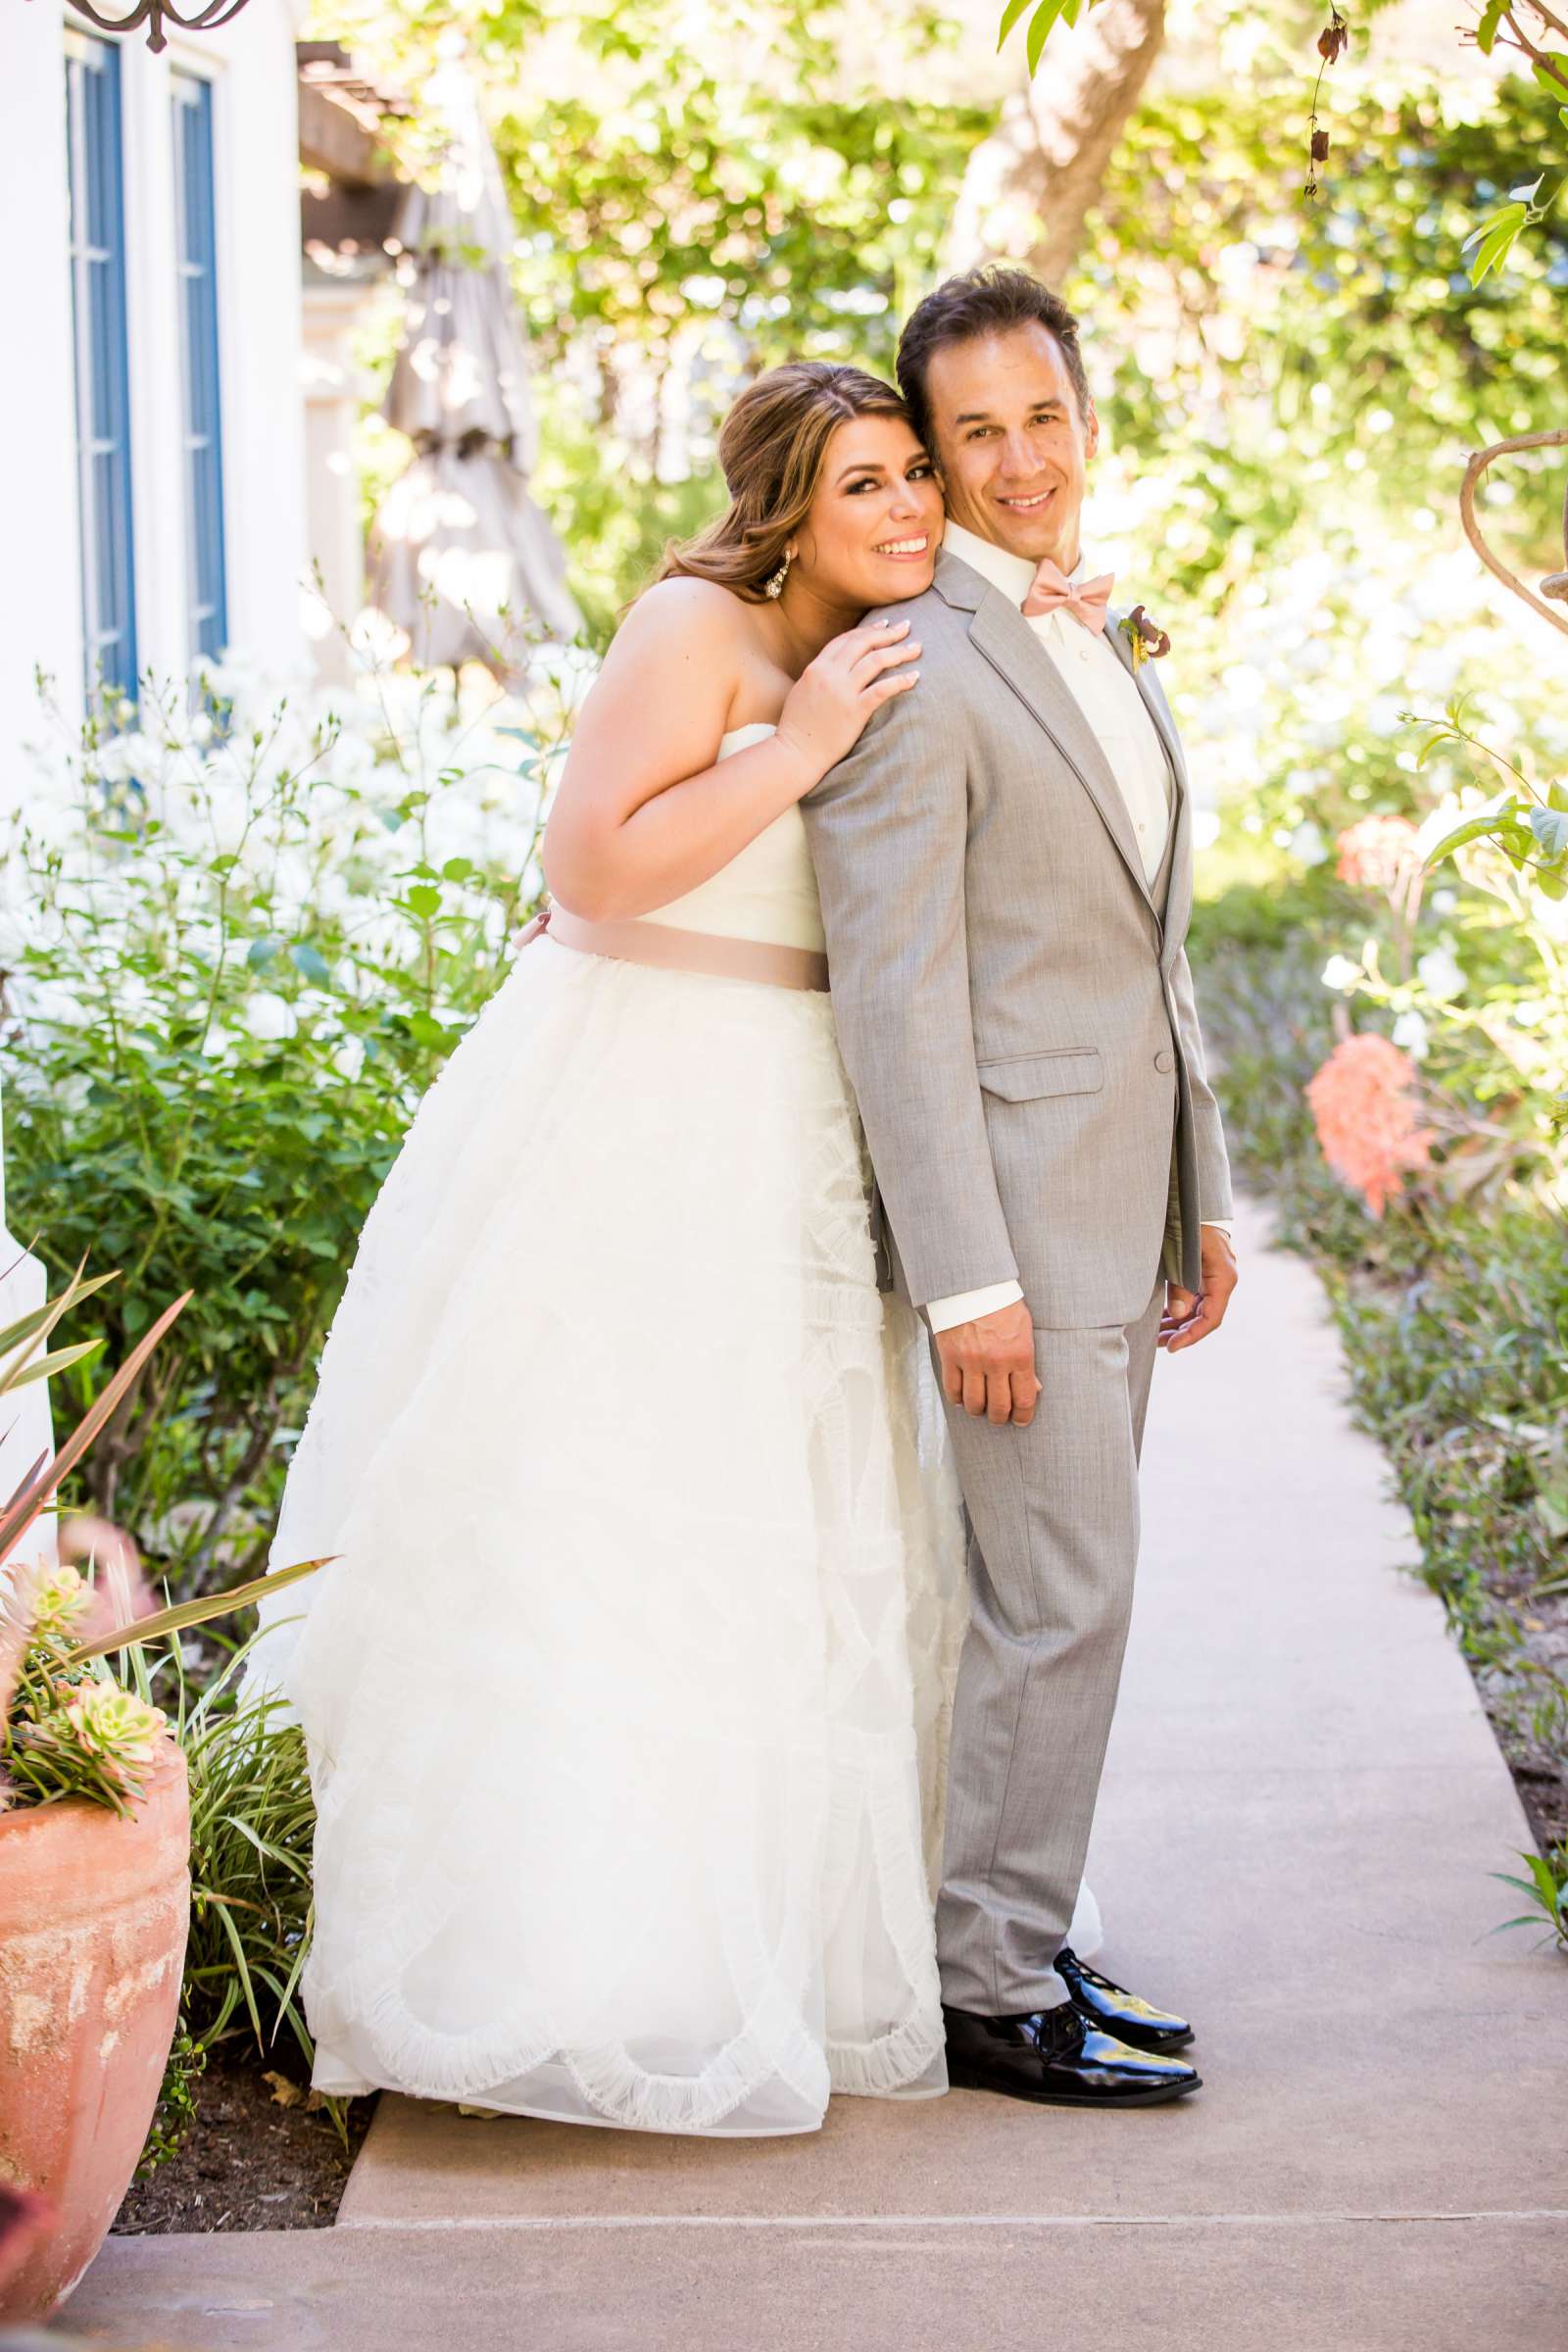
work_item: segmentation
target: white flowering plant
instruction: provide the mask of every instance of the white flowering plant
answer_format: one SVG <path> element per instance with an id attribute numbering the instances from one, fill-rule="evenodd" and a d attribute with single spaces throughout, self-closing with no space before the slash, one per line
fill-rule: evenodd
<path id="1" fill-rule="evenodd" d="M 421 1095 L 507 971 L 510 943 L 538 900 L 541 820 L 585 671 L 583 656 L 538 661 L 526 701 L 432 678 L 372 670 L 343 690 L 283 690 L 230 662 L 143 692 L 139 706 L 67 729 L 39 679 L 44 725 L 24 808 L 12 820 L 0 902 L 10 1193 L 55 1267 L 111 1262 L 127 1277 L 106 1318 L 112 1358 L 140 1338 L 139 1298 L 193 1293 L 178 1334 L 107 1429 L 87 1472 L 91 1507 L 124 1522 L 167 1572 L 197 1586 L 215 1566 L 259 1566 L 289 1435 L 365 1217 Z M 97 1377 L 85 1364 L 61 1376 L 74 1402 L 89 1403 Z"/>

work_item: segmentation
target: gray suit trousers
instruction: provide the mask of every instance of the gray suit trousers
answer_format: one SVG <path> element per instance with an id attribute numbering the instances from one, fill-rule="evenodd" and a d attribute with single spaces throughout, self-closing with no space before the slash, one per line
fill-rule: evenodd
<path id="1" fill-rule="evenodd" d="M 1035 1330 L 1036 1367 L 1043 1390 L 1030 1427 L 996 1426 L 948 1404 L 969 1532 L 970 1621 L 961 1654 L 951 1739 L 943 1884 L 936 1916 L 943 1998 L 949 2005 L 995 2017 L 1058 2004 L 1065 1990 L 1053 1969 L 1077 1899 L 1129 1625 L 1140 1524 L 1138 1467 L 1164 1291 L 1161 1277 L 1143 1315 L 1127 1326 Z"/>

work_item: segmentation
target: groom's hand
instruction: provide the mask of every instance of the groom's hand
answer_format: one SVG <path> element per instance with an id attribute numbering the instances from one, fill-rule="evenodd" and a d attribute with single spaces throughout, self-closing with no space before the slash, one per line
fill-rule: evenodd
<path id="1" fill-rule="evenodd" d="M 1238 1279 L 1237 1263 L 1229 1237 L 1218 1228 L 1204 1225 L 1200 1235 L 1200 1291 L 1196 1294 L 1175 1283 L 1166 1283 L 1166 1301 L 1157 1338 L 1157 1346 L 1172 1353 L 1193 1345 L 1220 1327 Z"/>
<path id="2" fill-rule="evenodd" d="M 989 1419 L 993 1424 L 1025 1427 L 1032 1421 L 1042 1385 L 1036 1375 L 1033 1326 L 1027 1301 L 1017 1301 L 935 1335 L 945 1392 L 952 1402 L 960 1403 L 972 1417 Z"/>

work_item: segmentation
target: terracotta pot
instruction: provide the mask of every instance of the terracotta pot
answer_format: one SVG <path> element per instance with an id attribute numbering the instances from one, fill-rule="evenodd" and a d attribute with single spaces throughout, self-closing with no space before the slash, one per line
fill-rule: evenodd
<path id="1" fill-rule="evenodd" d="M 51 2212 L 17 2271 L 0 2282 L 0 2321 L 44 2318 L 69 2293 L 97 2252 L 132 2178 L 152 2118 L 176 2021 L 189 1915 L 189 1818 L 184 1758 L 172 1741 L 131 1819 L 77 1798 L 0 1815 L 0 2177 L 44 2198 Z"/>

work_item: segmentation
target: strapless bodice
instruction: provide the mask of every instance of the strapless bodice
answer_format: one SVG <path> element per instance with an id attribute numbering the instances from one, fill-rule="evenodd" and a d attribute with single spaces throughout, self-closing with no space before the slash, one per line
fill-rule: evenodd
<path id="1" fill-rule="evenodd" d="M 817 891 L 800 807 L 794 806 L 762 830 L 728 865 L 691 892 L 641 918 L 648 922 L 723 936 L 773 942 L 822 953 L 825 947 Z M 770 724 L 760 721 L 724 735 L 717 754 L 720 761 L 776 731 Z"/>

